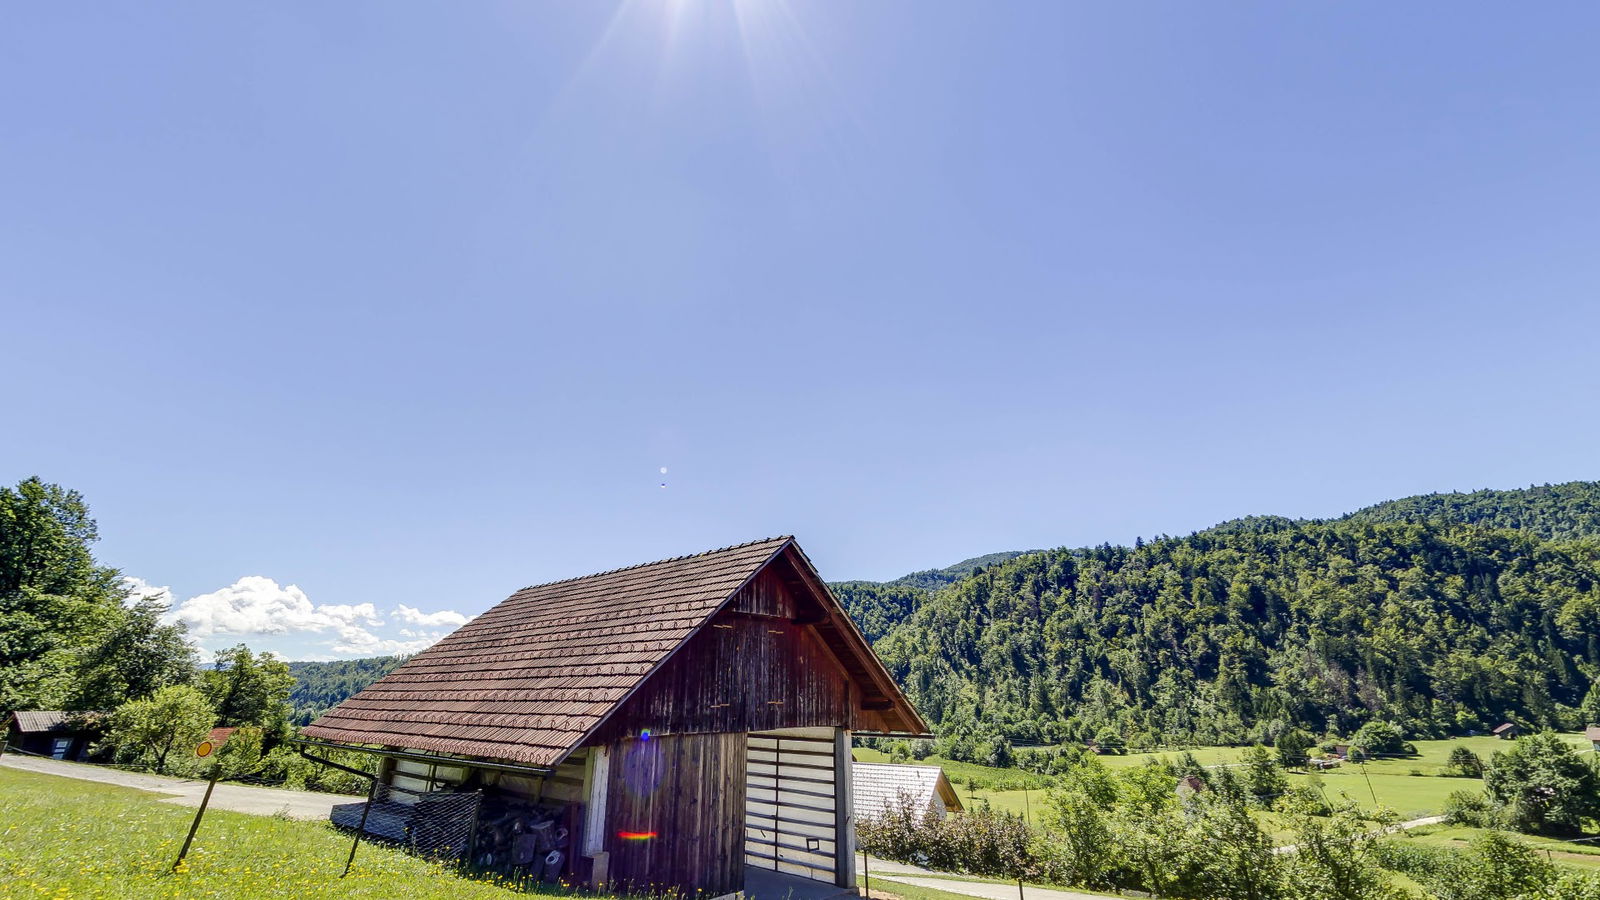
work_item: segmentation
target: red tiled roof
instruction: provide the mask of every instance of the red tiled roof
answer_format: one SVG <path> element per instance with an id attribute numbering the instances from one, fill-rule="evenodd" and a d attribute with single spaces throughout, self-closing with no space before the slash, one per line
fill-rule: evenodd
<path id="1" fill-rule="evenodd" d="M 676 648 L 793 540 L 778 537 L 698 554 L 522 589 L 327 713 L 303 730 L 306 737 L 348 743 L 372 744 L 511 761 L 536 766 L 556 765 Z"/>

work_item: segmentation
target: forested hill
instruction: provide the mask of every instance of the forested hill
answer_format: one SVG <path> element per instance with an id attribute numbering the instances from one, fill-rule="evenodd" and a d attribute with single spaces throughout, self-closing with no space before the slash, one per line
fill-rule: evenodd
<path id="1" fill-rule="evenodd" d="M 1419 495 L 1375 505 L 1347 515 L 1346 520 L 1370 522 L 1409 522 L 1430 521 L 1526 530 L 1550 539 L 1561 540 L 1600 535 L 1600 482 L 1569 482 L 1514 490 L 1482 490 L 1473 492 Z"/>
<path id="2" fill-rule="evenodd" d="M 1034 551 L 1004 551 L 971 558 L 943 568 L 917 571 L 887 582 L 859 581 L 832 582 L 829 586 L 854 618 L 869 640 L 876 641 L 895 625 L 905 620 L 921 602 L 937 590 L 958 582 L 980 568 L 1005 562 Z"/>
<path id="3" fill-rule="evenodd" d="M 289 699 L 292 708 L 291 721 L 304 726 L 322 713 L 398 667 L 410 656 L 399 655 L 349 660 L 338 660 L 322 662 L 289 662 L 290 673 L 295 679 L 295 685 Z"/>
<path id="4" fill-rule="evenodd" d="M 1552 542 L 1530 532 L 1406 523 L 1260 521 L 1250 528 L 1206 532 L 1142 545 L 1030 554 L 988 569 L 923 601 L 876 645 L 892 671 L 955 754 L 981 757 L 996 737 L 1021 742 L 1118 737 L 1141 746 L 1178 741 L 1213 743 L 1260 739 L 1285 726 L 1346 735 L 1367 718 L 1390 718 L 1418 735 L 1492 726 L 1505 718 L 1570 727 L 1600 715 L 1600 692 L 1590 688 L 1600 671 L 1600 541 Z"/>

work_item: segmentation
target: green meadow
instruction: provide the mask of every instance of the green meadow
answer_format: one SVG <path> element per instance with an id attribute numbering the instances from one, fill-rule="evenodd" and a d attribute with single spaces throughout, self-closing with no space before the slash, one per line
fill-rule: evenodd
<path id="1" fill-rule="evenodd" d="M 1508 748 L 1509 743 L 1490 736 L 1414 741 L 1416 755 L 1399 758 L 1377 759 L 1361 764 L 1348 763 L 1321 773 L 1290 772 L 1291 785 L 1311 785 L 1333 801 L 1351 800 L 1363 809 L 1388 808 L 1406 820 L 1440 814 L 1447 797 L 1456 790 L 1480 790 L 1480 780 L 1444 775 L 1449 756 L 1456 746 L 1467 746 L 1487 763 L 1494 752 Z M 942 767 L 965 805 L 988 802 L 995 809 L 1025 816 L 1036 823 L 1047 802 L 1049 779 L 1016 769 L 997 768 L 931 757 L 915 763 Z M 1101 763 L 1114 768 L 1136 767 L 1152 761 L 1173 760 L 1185 750 L 1099 756 Z M 1189 750 L 1203 765 L 1235 765 L 1247 747 L 1208 747 Z M 888 762 L 887 754 L 868 748 L 856 748 L 856 758 L 868 762 Z M 1585 750 L 1590 746 L 1580 732 L 1562 734 L 1562 739 Z"/>

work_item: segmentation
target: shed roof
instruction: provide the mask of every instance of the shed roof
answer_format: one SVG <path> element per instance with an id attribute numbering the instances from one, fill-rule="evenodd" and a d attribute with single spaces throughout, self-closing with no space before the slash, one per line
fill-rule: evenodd
<path id="1" fill-rule="evenodd" d="M 544 766 L 556 765 L 587 738 L 641 683 L 763 568 L 787 551 L 805 568 L 829 605 L 839 608 L 792 538 L 786 536 L 530 587 L 517 592 L 317 719 L 303 731 L 306 736 L 330 741 L 398 747 Z M 842 610 L 840 634 L 856 668 L 886 693 L 914 732 L 926 729 Z"/>
<path id="2" fill-rule="evenodd" d="M 62 711 L 19 711 L 13 713 L 11 717 L 17 731 L 24 733 L 35 733 L 67 730 L 70 713 Z"/>
<path id="3" fill-rule="evenodd" d="M 1590 725 L 1585 730 L 1585 738 L 1591 741 L 1600 742 L 1600 725 Z"/>
<path id="4" fill-rule="evenodd" d="M 858 819 L 877 816 L 900 803 L 902 794 L 907 795 L 918 808 L 931 806 L 938 802 L 947 810 L 956 811 L 963 809 L 962 803 L 940 767 L 903 764 L 854 762 L 852 768 L 855 814 Z"/>
<path id="5" fill-rule="evenodd" d="M 1492 729 L 1492 733 L 1497 735 L 1507 731 L 1516 729 L 1517 727 L 1514 723 L 1506 722 Z"/>

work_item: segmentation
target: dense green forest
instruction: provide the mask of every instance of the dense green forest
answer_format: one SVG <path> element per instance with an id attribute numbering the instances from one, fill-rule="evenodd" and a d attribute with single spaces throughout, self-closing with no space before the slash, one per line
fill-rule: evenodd
<path id="1" fill-rule="evenodd" d="M 868 639 L 875 642 L 894 626 L 908 617 L 920 603 L 938 590 L 960 581 L 978 569 L 1002 563 L 1033 551 L 1004 551 L 967 559 L 945 568 L 914 572 L 888 582 L 856 581 L 834 582 L 829 585 L 861 628 Z"/>
<path id="2" fill-rule="evenodd" d="M 1333 521 L 1257 516 L 1234 520 L 1186 537 L 1084 549 L 998 554 L 974 559 L 971 574 L 942 584 L 908 577 L 889 582 L 842 582 L 833 588 L 941 736 L 945 754 L 982 761 L 1008 744 L 1109 738 L 1144 746 L 1269 740 L 1289 727 L 1346 735 L 1368 719 L 1390 719 L 1417 737 L 1482 729 L 1509 717 L 1528 724 L 1572 727 L 1600 719 L 1600 564 L 1600 482 L 1575 482 L 1520 490 L 1424 495 L 1374 505 Z"/>
<path id="3" fill-rule="evenodd" d="M 1536 486 L 1518 490 L 1482 490 L 1473 492 L 1419 495 L 1376 505 L 1348 514 L 1346 520 L 1368 522 L 1412 522 L 1429 521 L 1528 531 L 1548 539 L 1563 540 L 1600 535 L 1600 482 L 1569 482 L 1564 484 Z"/>
<path id="4" fill-rule="evenodd" d="M 876 645 L 882 657 L 938 731 L 950 756 L 985 759 L 1003 742 L 1051 742 L 1111 737 L 1139 746 L 1269 740 L 1290 727 L 1346 735 L 1368 719 L 1388 719 L 1418 737 L 1485 728 L 1507 719 L 1572 728 L 1600 714 L 1600 543 L 1590 539 L 1559 544 L 1526 532 L 1448 525 L 1355 522 L 1299 523 L 1260 520 L 1253 529 L 1215 531 L 1135 546 L 1052 551 L 1024 556 L 981 572 L 922 601 Z"/>
<path id="5" fill-rule="evenodd" d="M 396 668 L 410 656 L 398 655 L 362 659 L 288 663 L 289 671 L 296 681 L 289 697 L 291 708 L 290 721 L 297 725 L 305 725 L 332 707 Z"/>

